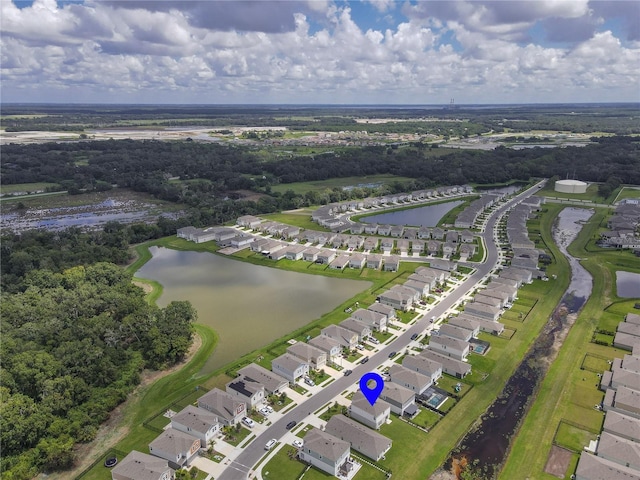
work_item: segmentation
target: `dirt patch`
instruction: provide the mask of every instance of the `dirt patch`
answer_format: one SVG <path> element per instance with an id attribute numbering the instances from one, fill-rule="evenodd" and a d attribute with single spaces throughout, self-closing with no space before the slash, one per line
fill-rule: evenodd
<path id="1" fill-rule="evenodd" d="M 241 200 L 252 201 L 257 201 L 261 198 L 269 197 L 267 196 L 269 195 L 253 192 L 255 191 L 247 190 L 237 190 L 232 192 L 232 193 L 236 193 L 240 198 Z"/>
<path id="2" fill-rule="evenodd" d="M 132 283 L 137 286 L 143 289 L 145 295 L 150 294 L 153 290 L 153 286 L 147 283 L 141 281 L 137 281 L 135 279 Z"/>
<path id="3" fill-rule="evenodd" d="M 565 474 L 566 472 L 572 457 L 572 452 L 566 449 L 554 445 L 551 449 L 544 470 L 544 472 L 559 478 L 565 478 Z"/>
<path id="4" fill-rule="evenodd" d="M 111 413 L 108 420 L 100 426 L 94 441 L 86 444 L 78 444 L 75 448 L 76 464 L 73 469 L 63 472 L 46 474 L 46 477 L 42 474 L 35 478 L 51 480 L 61 480 L 75 477 L 87 468 L 110 448 L 114 447 L 120 441 L 127 436 L 130 430 L 129 418 L 125 415 L 133 404 L 139 400 L 139 395 L 141 391 L 156 381 L 179 370 L 189 362 L 202 345 L 202 340 L 199 335 L 194 334 L 192 345 L 185 359 L 169 369 L 160 371 L 144 370 L 141 375 L 141 382 L 132 393 L 128 396 L 127 400 L 114 409 Z"/>

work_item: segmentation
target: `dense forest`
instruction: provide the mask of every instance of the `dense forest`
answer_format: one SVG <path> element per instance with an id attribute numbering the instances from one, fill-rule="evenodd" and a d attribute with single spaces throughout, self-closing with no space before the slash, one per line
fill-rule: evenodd
<path id="1" fill-rule="evenodd" d="M 38 472 L 68 468 L 74 461 L 74 443 L 92 441 L 99 426 L 138 383 L 143 368 L 163 368 L 182 359 L 191 345 L 192 323 L 196 318 L 196 312 L 188 302 L 173 302 L 163 309 L 147 304 L 142 291 L 120 267 L 107 263 L 97 263 L 87 266 L 77 266 L 58 273 L 46 269 L 32 270 L 20 279 L 23 291 L 11 294 L 3 293 L 0 302 L 3 365 L 1 372 L 0 439 L 2 446 L 1 472 L 4 479 L 32 479 Z"/>

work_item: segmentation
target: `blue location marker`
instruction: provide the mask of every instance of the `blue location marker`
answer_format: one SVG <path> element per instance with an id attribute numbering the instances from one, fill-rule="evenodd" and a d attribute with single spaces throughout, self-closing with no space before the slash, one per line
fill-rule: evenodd
<path id="1" fill-rule="evenodd" d="M 359 382 L 360 389 L 370 404 L 373 406 L 379 397 L 383 390 L 384 386 L 384 381 L 382 377 L 378 374 L 374 372 L 369 372 L 362 376 Z M 368 385 L 371 381 L 375 382 L 375 386 L 372 388 Z"/>

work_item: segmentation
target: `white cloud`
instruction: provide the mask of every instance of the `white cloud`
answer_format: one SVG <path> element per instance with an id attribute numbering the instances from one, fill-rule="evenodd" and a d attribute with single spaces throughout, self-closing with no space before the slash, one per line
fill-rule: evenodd
<path id="1" fill-rule="evenodd" d="M 638 100 L 638 79 L 633 77 L 640 62 L 640 44 L 625 44 L 610 31 L 594 34 L 569 48 L 552 48 L 521 41 L 526 26 L 544 14 L 583 19 L 586 2 L 523 2 L 522 11 L 497 12 L 497 4 L 491 2 L 417 3 L 409 20 L 397 25 L 363 29 L 346 4 L 287 2 L 293 24 L 278 32 L 255 29 L 204 28 L 205 22 L 194 22 L 191 16 L 198 7 L 194 1 L 182 4 L 163 2 L 136 3 L 125 9 L 103 2 L 59 6 L 53 1 L 39 0 L 31 7 L 18 9 L 12 3 L 2 2 L 1 43 L 4 101 L 81 101 L 359 103 L 424 103 L 445 102 L 454 95 L 459 103 L 550 101 Z M 441 12 L 437 20 L 419 15 L 417 8 Z M 451 46 L 445 38 L 452 34 L 457 44 Z M 224 2 L 229 10 L 236 3 Z M 140 8 L 148 4 L 155 8 Z"/>

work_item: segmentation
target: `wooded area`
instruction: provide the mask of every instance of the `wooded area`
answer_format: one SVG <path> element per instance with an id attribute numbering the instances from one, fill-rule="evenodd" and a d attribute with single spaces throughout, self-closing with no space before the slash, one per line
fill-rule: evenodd
<path id="1" fill-rule="evenodd" d="M 1 346 L 3 363 L 1 374 L 0 438 L 2 445 L 1 473 L 5 479 L 29 479 L 42 470 L 48 471 L 68 468 L 74 460 L 73 446 L 77 442 L 88 442 L 94 438 L 99 426 L 138 383 L 143 368 L 159 369 L 177 363 L 187 352 L 192 342 L 192 324 L 196 319 L 196 312 L 188 302 L 173 302 L 164 309 L 146 303 L 141 289 L 131 283 L 131 277 L 115 264 L 95 263 L 87 266 L 77 266 L 58 273 L 45 269 L 30 271 L 23 279 L 24 292 L 2 295 L 0 309 L 3 338 Z M 77 258 L 69 262 L 92 263 L 86 259 Z"/>

